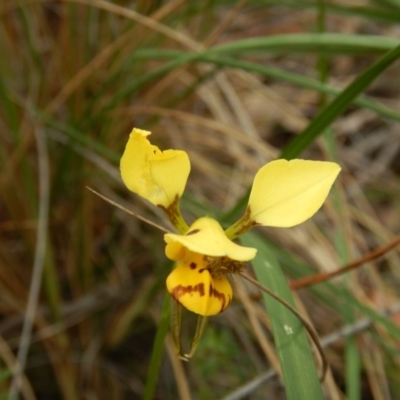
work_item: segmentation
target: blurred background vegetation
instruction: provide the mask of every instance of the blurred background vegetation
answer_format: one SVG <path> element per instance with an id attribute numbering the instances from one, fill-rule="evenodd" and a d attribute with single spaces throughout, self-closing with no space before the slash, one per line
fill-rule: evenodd
<path id="1" fill-rule="evenodd" d="M 277 369 L 278 361 L 267 315 L 258 290 L 236 279 L 234 303 L 223 314 L 212 318 L 195 356 L 188 364 L 177 361 L 167 333 L 168 305 L 165 295 L 165 279 L 172 266 L 164 256 L 163 233 L 128 215 L 88 191 L 87 185 L 143 216 L 170 227 L 162 213 L 123 187 L 117 166 L 132 126 L 153 131 L 152 142 L 161 147 L 187 150 L 193 165 L 182 207 L 189 220 L 205 214 L 218 217 L 226 226 L 238 216 L 255 172 L 268 161 L 283 155 L 338 162 L 343 170 L 328 202 L 313 219 L 293 229 L 257 229 L 257 235 L 273 251 L 290 282 L 312 274 L 333 271 L 395 240 L 400 231 L 400 63 L 383 68 L 359 98 L 357 94 L 342 96 L 341 108 L 328 115 L 332 99 L 386 53 L 400 43 L 400 0 L 311 1 L 267 0 L 230 1 L 148 0 L 129 1 L 73 0 L 2 0 L 0 7 L 0 301 L 0 399 L 9 397 L 15 360 L 28 350 L 20 390 L 21 399 L 285 399 L 285 392 Z M 313 323 L 322 341 L 332 370 L 323 386 L 326 399 L 400 399 L 400 286 L 399 249 L 387 252 L 350 273 L 294 293 L 298 309 Z M 185 312 L 183 330 L 185 344 L 192 338 L 196 318 Z M 294 147 L 301 132 L 309 139 Z M 319 128 L 309 123 L 317 118 Z"/>

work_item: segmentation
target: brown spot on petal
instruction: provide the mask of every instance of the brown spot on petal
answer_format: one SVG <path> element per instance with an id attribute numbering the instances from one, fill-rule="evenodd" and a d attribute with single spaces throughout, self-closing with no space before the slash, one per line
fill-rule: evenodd
<path id="1" fill-rule="evenodd" d="M 186 236 L 191 235 L 192 235 L 199 232 L 201 230 L 199 229 L 195 229 L 191 231 L 190 230 L 187 234 L 186 232 Z"/>
<path id="2" fill-rule="evenodd" d="M 198 293 L 201 297 L 205 295 L 204 283 L 200 283 L 194 286 L 191 285 L 187 286 L 179 285 L 172 289 L 171 293 L 170 293 L 173 298 L 177 301 L 179 302 L 179 298 L 184 295 L 187 294 L 198 292 Z"/>
<path id="3" fill-rule="evenodd" d="M 197 265 L 195 262 L 191 262 L 189 266 L 190 266 L 191 269 L 196 269 Z"/>

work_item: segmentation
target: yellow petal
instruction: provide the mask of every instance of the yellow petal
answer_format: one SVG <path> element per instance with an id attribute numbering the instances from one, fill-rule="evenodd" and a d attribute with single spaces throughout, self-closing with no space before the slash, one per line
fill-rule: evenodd
<path id="1" fill-rule="evenodd" d="M 249 200 L 251 219 L 262 225 L 280 227 L 290 227 L 298 224 L 310 218 L 323 204 L 341 168 L 337 164 L 330 162 L 299 160 L 293 160 L 289 161 L 281 159 L 269 163 L 260 169 L 255 177 Z"/>
<path id="2" fill-rule="evenodd" d="M 180 260 L 184 258 L 187 252 L 184 246 L 177 242 L 170 242 L 172 243 L 168 243 L 165 249 L 165 253 L 167 257 L 171 260 L 176 261 Z"/>
<path id="3" fill-rule="evenodd" d="M 191 251 L 201 254 L 214 257 L 227 257 L 233 260 L 240 261 L 247 261 L 254 258 L 257 250 L 253 248 L 245 247 L 238 245 L 227 238 L 222 228 L 217 221 L 208 217 L 203 217 L 194 222 L 185 235 L 172 234 L 168 233 L 163 237 L 167 243 L 166 255 L 170 258 L 176 260 L 176 258 L 170 257 L 171 250 L 168 248 L 174 243 L 179 243 Z"/>
<path id="4" fill-rule="evenodd" d="M 186 259 L 182 262 L 178 264 L 168 277 L 166 283 L 168 291 L 174 299 L 187 309 L 202 316 L 209 316 L 217 314 L 223 311 L 230 303 L 232 299 L 232 289 L 228 280 L 224 275 L 220 278 L 213 278 L 210 273 L 206 268 L 207 266 L 204 261 L 204 256 L 197 254 L 192 254 L 192 257 Z"/>
<path id="5" fill-rule="evenodd" d="M 138 194 L 157 206 L 169 207 L 177 197 L 180 198 L 184 190 L 190 170 L 190 162 L 187 153 L 183 151 L 173 150 L 160 151 L 158 147 L 152 145 L 146 138 L 150 132 L 134 128 L 131 133 L 120 163 L 121 177 L 128 189 Z"/>

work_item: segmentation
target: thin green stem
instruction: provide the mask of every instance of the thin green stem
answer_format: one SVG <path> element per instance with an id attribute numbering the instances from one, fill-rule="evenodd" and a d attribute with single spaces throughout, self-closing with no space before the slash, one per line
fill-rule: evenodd
<path id="1" fill-rule="evenodd" d="M 195 352 L 206 327 L 208 321 L 208 317 L 200 315 L 199 314 L 195 333 L 190 345 L 190 349 L 189 353 L 188 353 L 183 356 L 187 359 L 186 360 L 190 358 L 194 355 Z"/>

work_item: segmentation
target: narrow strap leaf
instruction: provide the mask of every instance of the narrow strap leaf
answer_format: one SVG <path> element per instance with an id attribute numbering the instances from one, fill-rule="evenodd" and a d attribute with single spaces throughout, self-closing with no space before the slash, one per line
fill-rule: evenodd
<path id="1" fill-rule="evenodd" d="M 302 151 L 309 147 L 312 143 L 338 116 L 342 114 L 353 101 L 359 95 L 396 60 L 400 57 L 400 45 L 389 51 L 368 68 L 361 74 L 357 76 L 351 84 L 318 114 L 310 124 L 284 148 L 281 154 L 281 158 L 290 159 L 297 157 Z"/>
<path id="2" fill-rule="evenodd" d="M 263 291 L 264 302 L 272 325 L 274 338 L 282 370 L 286 393 L 288 400 L 323 400 L 324 398 L 313 355 L 305 331 L 301 322 L 295 315 L 279 302 Z M 268 247 L 267 243 L 256 235 L 250 232 L 241 238 L 242 244 L 255 246 L 258 250 L 257 256 L 252 262 L 258 281 L 294 307 L 294 303 L 291 291 L 276 258 L 273 250 Z"/>

